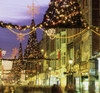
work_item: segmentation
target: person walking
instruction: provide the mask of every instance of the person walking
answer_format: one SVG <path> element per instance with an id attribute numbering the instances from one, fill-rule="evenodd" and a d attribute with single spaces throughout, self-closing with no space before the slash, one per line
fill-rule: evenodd
<path id="1" fill-rule="evenodd" d="M 10 91 L 9 87 L 6 87 L 4 91 L 4 93 L 10 93 Z"/>
<path id="2" fill-rule="evenodd" d="M 10 87 L 10 89 L 11 93 L 15 93 L 15 91 L 13 87 Z"/>
<path id="3" fill-rule="evenodd" d="M 51 93 L 63 93 L 61 87 L 55 84 L 51 87 Z"/>

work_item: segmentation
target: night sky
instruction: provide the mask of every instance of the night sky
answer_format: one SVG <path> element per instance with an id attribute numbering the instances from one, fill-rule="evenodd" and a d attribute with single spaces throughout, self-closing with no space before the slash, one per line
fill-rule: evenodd
<path id="1" fill-rule="evenodd" d="M 39 14 L 37 15 L 35 15 L 34 19 L 36 24 L 38 24 L 42 22 L 43 18 L 44 15 L 48 7 L 50 0 L 33 0 L 35 1 L 31 0 L 0 0 L 0 21 L 2 21 L 6 23 L 11 23 L 15 25 L 15 24 L 20 26 L 29 25 L 31 24 L 31 20 L 34 18 L 30 15 L 32 14 L 27 14 L 27 11 L 30 10 L 26 7 L 28 6 L 32 6 L 33 1 L 35 5 L 38 6 L 39 6 Z M 13 33 L 9 30 L 5 28 L 1 28 L 0 26 L 0 47 L 2 50 L 6 50 L 7 51 L 5 56 L 2 57 L 5 58 L 11 58 L 12 50 L 12 49 L 17 48 L 18 50 L 20 41 L 16 39 L 17 37 L 17 35 Z M 37 36 L 39 42 L 42 38 L 43 32 L 39 29 L 37 29 Z M 26 47 L 27 42 L 28 38 L 28 35 L 26 35 L 25 38 L 26 39 L 22 41 L 23 50 L 23 52 Z M 20 33 L 20 31 L 13 29 L 15 31 Z M 25 31 L 26 33 L 30 31 L 28 30 Z"/>

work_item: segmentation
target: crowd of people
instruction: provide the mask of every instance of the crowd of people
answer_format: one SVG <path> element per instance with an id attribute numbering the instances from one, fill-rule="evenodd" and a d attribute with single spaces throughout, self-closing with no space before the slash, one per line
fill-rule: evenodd
<path id="1" fill-rule="evenodd" d="M 11 86 L 2 86 L 1 84 L 0 89 L 0 93 L 28 93 L 30 91 L 35 91 L 33 90 L 38 91 L 39 91 L 39 90 L 44 92 L 42 93 L 63 93 L 63 90 L 59 85 L 54 84 L 52 87 L 32 87 L 26 86 L 22 87 L 18 86 L 19 87 Z M 64 90 L 65 92 L 64 93 L 75 93 L 75 88 L 70 85 L 66 86 Z"/>

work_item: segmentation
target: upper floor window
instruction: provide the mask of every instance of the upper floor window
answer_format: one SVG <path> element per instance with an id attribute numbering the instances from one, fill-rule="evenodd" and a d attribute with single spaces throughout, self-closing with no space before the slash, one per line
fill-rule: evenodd
<path id="1" fill-rule="evenodd" d="M 66 38 L 62 38 L 62 43 L 66 43 Z M 66 35 L 61 36 L 64 37 L 66 37 Z"/>
<path id="2" fill-rule="evenodd" d="M 65 56 L 63 56 L 62 59 L 62 65 L 65 65 Z"/>
<path id="3" fill-rule="evenodd" d="M 56 48 L 59 49 L 60 49 L 60 39 L 56 39 L 57 44 L 56 42 Z"/>
<path id="4" fill-rule="evenodd" d="M 88 6 L 88 0 L 86 0 L 86 6 Z"/>
<path id="5" fill-rule="evenodd" d="M 85 6 L 85 0 L 83 0 L 83 10 Z"/>

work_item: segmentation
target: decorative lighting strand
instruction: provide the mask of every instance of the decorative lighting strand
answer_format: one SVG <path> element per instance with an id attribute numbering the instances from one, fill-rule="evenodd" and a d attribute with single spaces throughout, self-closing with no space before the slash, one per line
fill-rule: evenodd
<path id="1" fill-rule="evenodd" d="M 54 36 L 57 38 L 71 38 L 79 35 L 86 31 L 87 28 L 85 28 L 85 29 L 78 33 L 74 35 L 66 37 L 60 37 Z M 46 33 L 46 31 L 44 29 L 40 28 L 40 29 Z M 55 35 L 50 35 L 53 36 Z"/>
<path id="2" fill-rule="evenodd" d="M 10 28 L 8 28 L 10 31 L 18 35 L 19 33 L 16 32 Z M 28 33 L 23 33 L 23 35 L 27 35 L 32 33 L 32 32 L 36 30 L 35 28 L 34 30 L 33 30 Z"/>
<path id="3" fill-rule="evenodd" d="M 100 35 L 100 34 L 95 31 L 92 29 L 91 30 L 91 31 L 98 35 L 99 37 Z"/>

